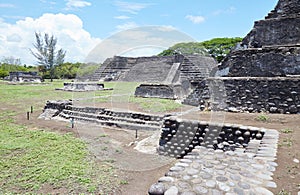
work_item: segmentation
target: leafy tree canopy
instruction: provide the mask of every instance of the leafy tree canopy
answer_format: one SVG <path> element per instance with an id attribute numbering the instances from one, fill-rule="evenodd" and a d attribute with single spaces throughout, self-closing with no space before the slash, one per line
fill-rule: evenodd
<path id="1" fill-rule="evenodd" d="M 77 77 L 84 77 L 93 74 L 97 68 L 101 65 L 97 64 L 93 64 L 79 63 L 80 62 L 74 63 L 67 62 L 63 63 L 54 67 L 52 78 L 57 79 L 73 79 Z M 51 79 L 50 70 L 44 70 L 44 66 L 39 66 L 39 72 L 43 72 L 44 71 L 43 76 L 44 79 Z"/>
<path id="2" fill-rule="evenodd" d="M 193 54 L 208 55 L 208 54 L 205 47 L 204 46 L 201 42 L 190 42 L 186 43 L 180 43 L 176 44 L 168 49 L 163 51 L 163 52 L 157 55 L 162 56 L 167 56 L 175 54 L 173 53 L 188 54 Z"/>
<path id="3" fill-rule="evenodd" d="M 203 55 L 210 55 L 216 59 L 219 62 L 229 53 L 231 49 L 235 47 L 236 44 L 242 41 L 242 38 L 238 37 L 234 37 L 236 38 L 215 38 L 207 41 L 201 42 L 200 42 L 178 43 L 166 50 L 157 55 L 162 56 L 167 56 L 175 54 L 173 53 L 190 54 L 195 54 L 195 53 Z"/>
<path id="4" fill-rule="evenodd" d="M 0 78 L 5 78 L 3 77 L 9 76 L 9 72 L 22 71 L 27 72 L 32 71 L 36 71 L 36 68 L 31 66 L 21 65 L 21 62 L 19 58 L 9 57 L 3 57 L 0 63 Z"/>

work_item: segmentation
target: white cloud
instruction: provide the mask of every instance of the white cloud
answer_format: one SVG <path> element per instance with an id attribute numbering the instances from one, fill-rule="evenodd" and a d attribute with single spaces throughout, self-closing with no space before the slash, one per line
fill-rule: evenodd
<path id="1" fill-rule="evenodd" d="M 89 2 L 81 0 L 65 0 L 67 1 L 66 5 L 66 9 L 68 10 L 74 8 L 80 8 L 88 6 L 89 6 L 93 5 Z"/>
<path id="2" fill-rule="evenodd" d="M 201 23 L 205 21 L 205 18 L 202 16 L 187 15 L 185 18 L 196 24 L 197 24 Z"/>
<path id="3" fill-rule="evenodd" d="M 121 16 L 116 16 L 113 18 L 117 19 L 124 20 L 132 18 L 131 17 L 123 15 L 119 15 Z"/>
<path id="4" fill-rule="evenodd" d="M 130 29 L 138 27 L 138 25 L 134 22 L 128 22 L 121 25 L 117 25 L 117 27 L 116 25 L 117 31 L 121 31 Z"/>
<path id="5" fill-rule="evenodd" d="M 16 58 L 20 58 L 22 63 L 31 64 L 35 64 L 36 60 L 31 54 L 29 49 L 33 49 L 33 44 L 35 41 L 34 32 L 48 33 L 55 36 L 57 39 L 57 48 L 62 48 L 67 51 L 66 57 L 66 61 L 73 62 L 83 62 L 88 54 L 96 45 L 100 43 L 100 39 L 92 37 L 89 33 L 83 29 L 83 24 L 80 18 L 72 14 L 45 14 L 36 19 L 28 17 L 23 20 L 19 20 L 14 24 L 10 24 L 0 20 L 0 57 L 7 56 L 12 56 Z"/>
<path id="6" fill-rule="evenodd" d="M 13 8 L 16 6 L 14 4 L 0 3 L 0 8 Z"/>
<path id="7" fill-rule="evenodd" d="M 139 11 L 146 8 L 147 7 L 151 5 L 152 4 L 140 3 L 127 2 L 121 1 L 117 1 L 113 4 L 119 8 L 119 11 L 127 12 L 133 14 L 137 14 L 138 12 Z"/>

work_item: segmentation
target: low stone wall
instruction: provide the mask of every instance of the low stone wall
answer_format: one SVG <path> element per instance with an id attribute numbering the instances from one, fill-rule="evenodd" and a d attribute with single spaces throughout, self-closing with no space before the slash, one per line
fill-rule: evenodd
<path id="1" fill-rule="evenodd" d="M 181 85 L 163 84 L 142 84 L 136 88 L 135 92 L 135 96 L 139 97 L 154 98 L 176 99 L 178 99 L 182 97 L 185 92 Z"/>
<path id="2" fill-rule="evenodd" d="M 60 89 L 55 89 L 58 90 L 69 91 L 80 92 L 89 91 L 106 90 L 113 90 L 111 89 L 106 89 L 104 88 L 104 84 L 100 83 L 90 82 L 65 82 L 64 85 L 64 87 Z"/>
<path id="3" fill-rule="evenodd" d="M 41 114 L 40 118 L 51 119 L 57 117 L 60 119 L 72 120 L 77 121 L 82 121 L 95 123 L 106 126 L 110 126 L 127 129 L 138 130 L 159 130 L 161 126 L 161 121 L 163 120 L 163 116 L 145 114 L 143 113 L 127 112 L 115 111 L 104 108 L 88 107 L 83 107 L 73 106 L 71 101 L 47 101 L 44 110 L 43 114 Z"/>
<path id="4" fill-rule="evenodd" d="M 36 72 L 28 72 L 18 71 L 16 72 L 10 72 L 9 75 L 8 80 L 12 82 L 18 82 L 22 83 L 24 82 L 35 83 L 39 83 L 43 82 L 43 81 L 42 77 L 38 76 L 38 73 Z"/>
<path id="5" fill-rule="evenodd" d="M 278 77 L 272 77 L 268 78 L 264 77 L 221 77 L 217 78 L 208 78 L 198 84 L 194 91 L 182 102 L 191 105 L 196 105 L 203 109 L 221 110 L 237 112 L 264 112 L 288 114 L 295 114 L 300 113 L 300 78 Z"/>
<path id="6" fill-rule="evenodd" d="M 272 177 L 277 165 L 275 162 L 277 150 L 277 144 L 279 135 L 278 131 L 244 126 L 224 124 L 225 125 L 202 122 L 182 120 L 177 118 L 166 118 L 163 127 L 163 131 L 160 144 L 160 153 L 182 158 L 177 161 L 159 180 L 148 189 L 148 195 L 195 194 L 273 194 L 268 188 L 277 188 L 276 183 L 272 181 Z"/>
<path id="7" fill-rule="evenodd" d="M 242 126 L 230 124 L 211 124 L 207 122 L 203 122 L 183 120 L 171 117 L 169 118 L 165 118 L 162 128 L 162 132 L 161 137 L 159 143 L 159 154 L 167 155 L 178 158 L 182 158 L 183 157 L 190 152 L 197 146 L 204 146 L 208 148 L 219 149 L 225 151 L 233 151 L 237 148 L 246 149 L 249 145 L 250 140 L 261 140 L 265 133 L 263 129 L 252 127 Z M 258 150 L 254 147 L 252 147 L 247 150 Z"/>

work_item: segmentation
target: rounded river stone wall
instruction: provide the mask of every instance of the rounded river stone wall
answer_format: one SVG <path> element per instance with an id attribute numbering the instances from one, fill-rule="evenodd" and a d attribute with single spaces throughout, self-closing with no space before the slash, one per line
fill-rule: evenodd
<path id="1" fill-rule="evenodd" d="M 213 124 L 213 123 L 184 120 L 178 119 L 171 117 L 167 117 L 164 121 L 158 149 L 159 153 L 163 155 L 167 155 L 178 158 L 182 158 L 183 157 L 190 152 L 197 146 L 204 146 L 208 148 L 219 149 L 225 151 L 233 151 L 237 148 L 246 148 L 251 140 L 261 140 L 263 137 L 265 132 L 261 129 L 254 127 L 243 126 L 228 124 Z"/>
<path id="2" fill-rule="evenodd" d="M 300 113 L 300 78 L 286 77 L 272 77 L 268 78 L 264 77 L 220 77 L 216 78 L 208 78 L 199 83 L 191 94 L 182 103 L 196 106 L 200 106 L 201 109 L 220 110 L 236 112 L 265 112 L 287 114 L 295 114 Z M 211 89 L 214 89 L 214 100 L 211 99 Z"/>

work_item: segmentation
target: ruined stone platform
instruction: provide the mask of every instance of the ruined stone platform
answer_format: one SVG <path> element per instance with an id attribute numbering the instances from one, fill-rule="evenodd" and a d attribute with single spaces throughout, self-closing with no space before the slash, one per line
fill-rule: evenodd
<path id="1" fill-rule="evenodd" d="M 162 135 L 159 150 L 161 154 L 168 155 L 175 157 L 180 158 L 175 165 L 171 167 L 169 171 L 154 184 L 150 187 L 149 192 L 150 195 L 186 194 L 190 195 L 203 194 L 224 194 L 228 195 L 235 194 L 259 194 L 264 195 L 273 194 L 269 189 L 277 186 L 272 177 L 277 165 L 275 162 L 277 149 L 277 145 L 279 134 L 276 130 L 263 129 L 238 125 L 220 124 L 211 124 L 206 122 L 188 121 L 177 119 L 167 119 L 164 123 Z"/>
<path id="2" fill-rule="evenodd" d="M 232 112 L 263 112 L 287 114 L 295 114 L 300 113 L 300 77 L 212 77 L 206 79 L 199 83 L 192 93 L 182 102 L 185 104 L 198 106 L 202 109 L 220 110 Z"/>
<path id="3" fill-rule="evenodd" d="M 65 91 L 78 92 L 95 91 L 104 90 L 112 90 L 112 88 L 104 88 L 104 84 L 95 82 L 65 82 L 63 88 L 58 88 L 55 90 L 61 90 Z"/>
<path id="4" fill-rule="evenodd" d="M 104 108 L 88 107 L 73 106 L 72 101 L 47 101 L 43 112 L 40 116 L 40 118 L 49 119 L 65 120 L 69 121 L 73 120 L 73 122 L 80 121 L 84 122 L 95 123 L 103 126 L 119 128 L 134 130 L 150 130 L 152 131 L 159 130 L 163 119 L 163 116 L 134 112 L 126 111 L 117 111 Z"/>
<path id="5" fill-rule="evenodd" d="M 184 95 L 185 94 L 189 92 L 188 88 L 182 88 L 184 87 L 180 84 L 141 84 L 136 88 L 135 93 L 134 95 L 137 97 L 154 98 L 171 99 L 179 99 L 183 97 Z"/>

